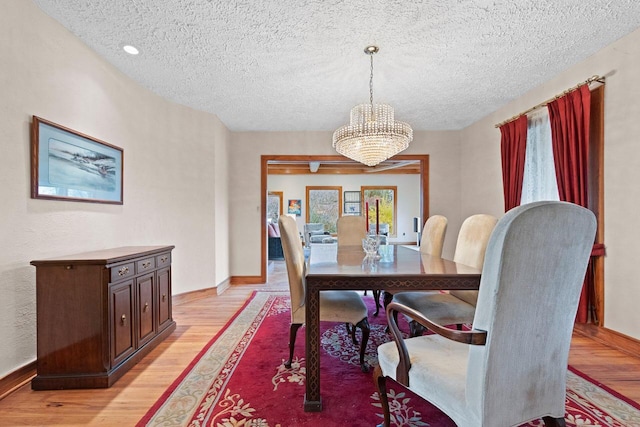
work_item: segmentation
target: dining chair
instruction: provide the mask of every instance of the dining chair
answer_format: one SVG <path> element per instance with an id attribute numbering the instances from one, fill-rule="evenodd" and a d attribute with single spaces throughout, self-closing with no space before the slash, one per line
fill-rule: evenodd
<path id="1" fill-rule="evenodd" d="M 288 277 L 291 303 L 291 317 L 289 347 L 289 358 L 284 364 L 287 369 L 291 368 L 297 332 L 305 321 L 305 298 L 306 284 L 305 280 L 306 266 L 303 249 L 300 243 L 298 231 L 295 219 L 282 215 L 279 219 L 281 238 Z M 354 344 L 358 344 L 355 335 L 355 327 L 361 328 L 360 356 L 359 361 L 362 372 L 368 372 L 368 367 L 365 361 L 365 352 L 370 332 L 370 326 L 368 320 L 368 310 L 360 295 L 355 291 L 321 291 L 320 296 L 320 321 L 339 322 L 354 326 L 351 336 Z M 352 330 L 347 326 L 349 333 Z"/>
<path id="2" fill-rule="evenodd" d="M 428 317 L 433 321 L 440 324 L 449 325 L 456 324 L 458 329 L 462 329 L 463 324 L 472 322 L 474 314 L 478 291 L 466 290 L 445 292 L 435 291 L 418 291 L 397 293 L 393 299 L 400 304 L 406 305 Z M 458 263 L 481 269 L 483 264 L 487 245 L 491 234 L 497 222 L 497 217 L 485 214 L 478 214 L 468 217 L 463 223 L 458 234 L 453 260 Z M 409 335 L 413 337 L 423 333 L 424 329 L 419 323 L 408 319 L 410 328 Z"/>
<path id="3" fill-rule="evenodd" d="M 338 246 L 362 246 L 362 239 L 367 236 L 366 227 L 366 221 L 364 216 L 348 215 L 346 216 L 341 216 L 337 221 L 337 228 Z"/>
<path id="4" fill-rule="evenodd" d="M 546 201 L 522 205 L 507 212 L 496 226 L 487 247 L 473 324 L 471 331 L 461 331 L 444 327 L 413 309 L 394 301 L 386 308 L 393 340 L 378 347 L 378 365 L 374 373 L 384 412 L 384 427 L 390 424 L 389 399 L 386 392 L 389 378 L 409 389 L 441 410 L 459 427 L 492 426 L 514 426 L 542 418 L 546 426 L 564 426 L 567 363 L 575 316 L 596 229 L 596 219 L 591 211 L 571 203 Z M 433 334 L 404 339 L 391 313 L 398 311 L 425 325 Z"/>
<path id="5" fill-rule="evenodd" d="M 366 220 L 364 216 L 348 215 L 346 216 L 341 216 L 337 221 L 337 229 L 338 247 L 343 246 L 362 246 L 362 239 L 367 238 Z M 381 291 L 375 290 L 372 291 L 376 309 L 373 316 L 378 316 L 381 306 L 380 299 Z"/>
<path id="6" fill-rule="evenodd" d="M 433 215 L 428 218 L 423 227 L 420 242 L 420 252 L 424 254 L 432 255 L 436 257 L 441 257 L 448 223 L 448 219 L 442 215 Z M 385 309 L 395 296 L 393 295 L 408 293 L 414 297 L 418 296 L 422 294 L 439 293 L 434 291 L 410 292 L 395 292 L 385 291 L 384 294 L 383 301 Z"/>
<path id="7" fill-rule="evenodd" d="M 448 223 L 448 219 L 444 216 L 440 215 L 433 215 L 428 218 L 423 227 L 420 243 L 420 252 L 439 257 L 441 257 L 443 248 L 446 231 Z"/>

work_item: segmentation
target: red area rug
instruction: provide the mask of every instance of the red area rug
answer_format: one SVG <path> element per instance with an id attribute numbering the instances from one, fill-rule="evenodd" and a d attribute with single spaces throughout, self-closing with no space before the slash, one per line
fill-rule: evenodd
<path id="1" fill-rule="evenodd" d="M 382 421 L 382 412 L 371 373 L 361 373 L 358 363 L 358 349 L 350 341 L 344 324 L 321 324 L 321 391 L 323 399 L 323 411 L 319 413 L 305 413 L 302 406 L 305 388 L 304 327 L 298 331 L 294 364 L 289 371 L 282 365 L 287 356 L 290 315 L 288 293 L 274 292 L 256 292 L 220 333 L 212 339 L 141 420 L 137 426 L 279 427 L 302 426 L 374 426 Z M 576 370 L 569 368 L 565 417 L 569 426 L 640 426 L 640 406 L 609 389 L 604 388 Z M 456 426 L 449 418 L 434 407 L 413 395 L 401 386 L 391 383 L 390 394 L 396 426 Z M 373 317 L 373 303 L 371 297 L 364 297 L 370 308 L 371 335 L 367 352 L 369 365 L 376 365 L 376 346 L 391 338 L 384 332 L 386 324 L 385 316 Z M 526 425 L 543 426 L 541 419 Z"/>

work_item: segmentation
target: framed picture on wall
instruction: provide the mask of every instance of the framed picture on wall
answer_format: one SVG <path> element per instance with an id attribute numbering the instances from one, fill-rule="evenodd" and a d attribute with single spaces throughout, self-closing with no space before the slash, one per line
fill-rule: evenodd
<path id="1" fill-rule="evenodd" d="M 361 195 L 360 191 L 344 191 L 344 206 L 343 213 L 347 215 L 361 215 Z"/>
<path id="2" fill-rule="evenodd" d="M 288 214 L 295 214 L 296 216 L 300 216 L 301 214 L 301 199 L 289 199 L 288 202 Z"/>
<path id="3" fill-rule="evenodd" d="M 31 198 L 114 204 L 123 204 L 123 150 L 105 142 L 33 115 L 31 138 Z"/>

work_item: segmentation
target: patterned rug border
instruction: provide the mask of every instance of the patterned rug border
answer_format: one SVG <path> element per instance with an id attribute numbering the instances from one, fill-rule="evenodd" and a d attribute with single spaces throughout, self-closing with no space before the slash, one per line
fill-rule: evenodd
<path id="1" fill-rule="evenodd" d="M 574 367 L 569 364 L 568 370 L 572 373 L 593 385 L 594 386 L 601 389 L 627 404 L 640 411 L 640 402 L 637 402 L 621 394 L 615 390 L 598 381 Z"/>
<path id="2" fill-rule="evenodd" d="M 190 375 L 193 370 L 212 349 L 218 341 L 228 333 L 232 333 L 234 325 L 238 318 L 251 312 L 254 319 L 261 312 L 271 297 L 278 296 L 289 296 L 289 292 L 282 290 L 254 290 L 244 303 L 215 335 L 209 340 L 192 360 L 162 394 L 135 426 L 139 427 L 146 426 L 170 400 L 186 378 Z M 594 379 L 572 366 L 568 366 L 568 394 L 570 389 L 576 398 L 596 403 L 601 407 L 605 408 L 622 423 L 634 411 L 640 411 L 640 403 L 634 401 Z M 258 306 L 244 313 L 253 304 Z M 607 395 L 614 397 L 617 401 L 612 401 Z M 632 420 L 636 420 L 636 415 L 631 415 Z M 635 423 L 627 425 L 640 426 Z"/>
<path id="3" fill-rule="evenodd" d="M 167 388 L 143 417 L 135 426 L 142 426 L 146 425 L 167 401 L 193 369 L 210 350 L 217 340 L 228 331 L 230 327 L 235 321 L 256 298 L 259 293 L 283 295 L 289 296 L 289 292 L 285 291 L 267 290 L 269 291 L 254 290 L 244 303 L 216 334 L 205 344 L 198 354 L 194 356 L 191 362 L 185 367 L 181 373 Z"/>

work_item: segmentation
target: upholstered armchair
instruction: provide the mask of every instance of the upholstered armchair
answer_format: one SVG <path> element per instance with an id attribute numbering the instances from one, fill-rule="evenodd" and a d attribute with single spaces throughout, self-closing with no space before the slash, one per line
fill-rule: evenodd
<path id="1" fill-rule="evenodd" d="M 471 323 L 474 315 L 477 296 L 478 291 L 466 291 L 450 291 L 446 293 L 436 291 L 412 292 L 397 293 L 394 297 L 394 301 L 408 306 L 430 318 L 435 323 L 447 325 L 456 324 L 460 330 L 463 323 Z M 453 261 L 481 269 L 483 264 L 487 245 L 492 232 L 497 222 L 494 216 L 483 214 L 469 216 L 464 222 L 459 230 Z M 422 334 L 424 330 L 419 323 L 409 319 L 410 331 L 410 337 Z"/>
<path id="2" fill-rule="evenodd" d="M 573 326 L 586 269 L 595 235 L 596 221 L 592 212 L 577 205 L 563 202 L 536 202 L 512 209 L 497 223 L 487 247 L 473 324 L 471 331 L 461 331 L 443 327 L 415 310 L 395 302 L 388 305 L 387 314 L 394 341 L 383 344 L 378 348 L 379 365 L 374 372 L 384 411 L 384 426 L 390 426 L 389 404 L 386 392 L 387 378 L 393 379 L 442 410 L 460 427 L 475 426 L 514 426 L 542 418 L 546 426 L 564 426 L 567 363 Z M 393 317 L 394 312 L 402 313 L 421 323 L 436 334 L 404 339 Z"/>
<path id="3" fill-rule="evenodd" d="M 325 229 L 324 224 L 320 223 L 305 223 L 304 226 L 304 240 L 307 247 L 312 243 L 322 243 L 325 238 L 326 238 L 328 233 L 325 233 Z"/>
<path id="4" fill-rule="evenodd" d="M 286 369 L 291 367 L 297 332 L 305 321 L 305 265 L 304 252 L 299 239 L 298 230 L 294 219 L 281 215 L 279 222 L 285 262 L 288 276 L 291 301 L 291 316 L 289 350 L 289 358 L 285 363 Z M 368 310 L 360 295 L 354 291 L 321 291 L 320 296 L 320 321 L 339 322 L 347 324 L 347 330 L 351 331 L 350 325 L 355 325 L 351 334 L 354 344 L 358 344 L 355 333 L 355 327 L 360 328 L 362 333 L 360 345 L 360 365 L 363 372 L 369 371 L 364 359 L 366 348 L 370 332 L 370 326 L 368 322 Z"/>

